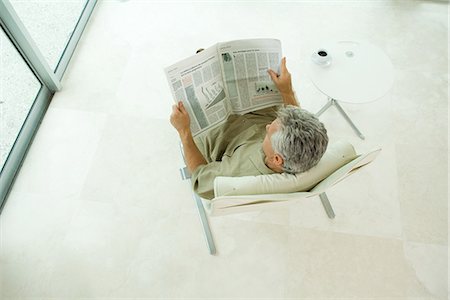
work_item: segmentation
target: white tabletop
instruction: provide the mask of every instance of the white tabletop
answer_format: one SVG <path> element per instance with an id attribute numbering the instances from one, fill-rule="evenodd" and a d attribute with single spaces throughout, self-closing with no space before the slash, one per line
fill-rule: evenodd
<path id="1" fill-rule="evenodd" d="M 319 90 L 326 95 L 334 99 L 345 102 L 358 103 L 363 103 L 373 101 L 385 95 L 393 84 L 393 67 L 391 61 L 383 51 L 374 45 L 364 42 L 342 41 L 320 45 L 317 49 L 321 48 L 326 49 L 332 60 L 330 65 L 326 67 L 315 64 L 309 56 L 308 59 L 308 69 L 309 77 Z"/>

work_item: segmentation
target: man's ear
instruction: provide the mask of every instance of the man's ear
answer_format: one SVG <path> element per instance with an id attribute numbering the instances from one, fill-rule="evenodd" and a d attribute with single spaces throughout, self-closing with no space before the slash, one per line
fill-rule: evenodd
<path id="1" fill-rule="evenodd" d="M 284 161 L 283 157 L 280 155 L 276 153 L 275 152 L 273 159 L 273 163 L 274 161 L 275 165 L 281 168 L 283 167 Z"/>

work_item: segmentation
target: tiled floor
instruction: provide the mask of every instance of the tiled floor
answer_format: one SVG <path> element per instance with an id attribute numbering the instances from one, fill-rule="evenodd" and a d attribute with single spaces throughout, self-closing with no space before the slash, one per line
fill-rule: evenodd
<path id="1" fill-rule="evenodd" d="M 448 4 L 436 1 L 421 1 L 221 2 L 111 1 L 100 2 L 74 56 L 64 80 L 64 90 L 56 94 L 34 141 L 1 216 L 1 295 L 4 299 L 43 298 L 65 299 L 94 298 L 197 298 L 334 299 L 338 298 L 417 299 L 447 299 L 448 183 Z M 306 77 L 305 66 L 311 52 L 325 40 L 365 39 L 380 46 L 393 60 L 396 80 L 390 93 L 379 101 L 362 105 L 343 105 L 368 139 L 360 141 L 337 112 L 332 108 L 321 117 L 327 126 L 332 141 L 343 138 L 353 143 L 360 153 L 379 146 L 384 150 L 373 164 L 334 188 L 329 194 L 337 216 L 333 221 L 328 219 L 318 199 L 268 211 L 214 218 L 211 222 L 218 250 L 217 256 L 209 256 L 188 184 L 180 180 L 178 169 L 181 164 L 177 135 L 168 122 L 172 99 L 163 71 L 164 67 L 218 41 L 254 37 L 280 38 L 303 107 L 316 112 L 326 101 Z"/>

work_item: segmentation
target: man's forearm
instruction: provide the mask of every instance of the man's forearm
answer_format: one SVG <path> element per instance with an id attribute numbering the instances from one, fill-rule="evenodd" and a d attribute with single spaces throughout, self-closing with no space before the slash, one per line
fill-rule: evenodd
<path id="1" fill-rule="evenodd" d="M 198 166 L 202 165 L 207 164 L 206 160 L 205 159 L 198 148 L 193 139 L 191 132 L 190 131 L 185 133 L 180 133 L 180 135 L 181 141 L 183 145 L 183 149 L 188 170 L 192 173 L 195 171 Z"/>
<path id="2" fill-rule="evenodd" d="M 286 105 L 291 105 L 300 107 L 300 105 L 296 98 L 295 93 L 292 91 L 288 93 L 282 93 L 283 103 Z"/>

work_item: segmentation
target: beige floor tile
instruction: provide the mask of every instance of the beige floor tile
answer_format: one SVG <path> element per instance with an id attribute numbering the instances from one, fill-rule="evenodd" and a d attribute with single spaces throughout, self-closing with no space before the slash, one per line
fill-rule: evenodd
<path id="1" fill-rule="evenodd" d="M 218 251 L 216 256 L 209 255 L 202 235 L 197 216 L 193 214 L 175 215 L 159 223 L 142 239 L 134 260 L 128 270 L 126 283 L 115 294 L 124 297 L 155 297 L 170 298 L 174 297 L 195 298 L 268 298 L 273 299 L 283 297 L 286 268 L 285 264 L 287 235 L 286 226 L 248 222 L 226 218 L 215 218 L 211 223 Z"/>
<path id="2" fill-rule="evenodd" d="M 447 224 L 448 213 L 447 190 L 447 175 L 448 177 L 447 162 L 448 159 L 446 149 L 422 146 L 418 148 L 407 145 L 397 145 L 396 148 L 397 153 L 396 158 L 399 177 L 399 197 L 402 214 L 402 220 L 405 236 L 408 241 L 426 243 L 435 243 L 443 245 L 447 244 L 448 229 Z"/>
<path id="3" fill-rule="evenodd" d="M 392 95 L 393 99 L 392 104 L 395 115 L 394 131 L 397 138 L 397 143 L 407 144 L 414 148 L 420 148 L 424 146 L 439 147 L 446 148 L 448 144 L 448 121 L 447 104 L 448 92 L 446 84 L 448 81 L 448 76 L 442 73 L 397 72 L 397 82 L 392 91 Z"/>
<path id="4" fill-rule="evenodd" d="M 288 297 L 309 297 L 313 299 L 317 297 L 332 298 L 376 298 L 387 299 L 404 298 L 408 296 L 415 296 L 426 297 L 430 296 L 417 280 L 414 273 L 405 259 L 401 240 L 359 236 L 321 231 L 301 229 L 291 229 L 289 237 L 288 270 L 288 276 L 286 292 Z"/>
<path id="5" fill-rule="evenodd" d="M 126 270 L 134 257 L 141 238 L 149 228 L 153 228 L 159 220 L 165 218 L 165 214 L 157 210 L 145 209 L 133 206 L 122 207 L 114 203 L 109 203 L 93 201 L 83 201 L 82 206 L 75 214 L 66 235 L 60 244 L 60 250 L 52 260 L 51 274 L 52 282 L 51 288 L 47 292 L 50 296 L 59 298 L 106 297 L 110 295 L 126 280 Z"/>
<path id="6" fill-rule="evenodd" d="M 194 203 L 191 198 L 189 182 L 181 180 L 179 169 L 183 165 L 176 132 L 166 121 L 142 118 L 119 116 L 110 116 L 108 120 L 84 186 L 82 194 L 84 199 L 96 201 L 121 203 L 121 205 L 136 205 L 142 207 L 153 207 L 164 208 L 168 210 L 184 208 L 190 209 Z"/>
<path id="7" fill-rule="evenodd" d="M 404 244 L 405 258 L 413 268 L 419 281 L 423 284 L 432 295 L 438 299 L 447 299 L 448 291 L 448 247 L 445 245 L 426 244 L 406 242 Z"/>
<path id="8" fill-rule="evenodd" d="M 25 193 L 13 191 L 10 196 L 1 216 L 0 223 L 0 282 L 1 292 L 0 296 L 21 297 L 37 295 L 46 296 L 51 286 L 51 274 L 53 259 L 58 255 L 61 241 L 67 232 L 75 210 L 80 206 L 79 197 L 63 197 Z"/>
<path id="9" fill-rule="evenodd" d="M 14 190 L 19 192 L 40 193 L 53 196 L 64 197 L 78 195 L 84 183 L 84 180 L 90 166 L 107 117 L 103 114 L 99 114 L 65 109 L 49 108 L 42 123 L 21 169 L 18 177 L 14 184 Z"/>
<path id="10" fill-rule="evenodd" d="M 102 9 L 102 4 L 99 4 L 94 13 L 89 26 L 87 26 L 84 36 L 80 40 L 78 48 L 69 65 L 70 71 L 66 72 L 62 83 L 64 87 L 64 92 L 56 94 L 52 101 L 52 107 L 57 108 L 75 109 L 94 112 L 109 113 L 118 102 L 127 102 L 127 99 L 116 98 L 116 94 L 128 60 L 132 50 L 129 43 L 119 38 L 111 29 L 111 23 L 117 23 L 110 19 L 112 16 Z M 92 43 L 91 41 L 102 41 Z"/>

